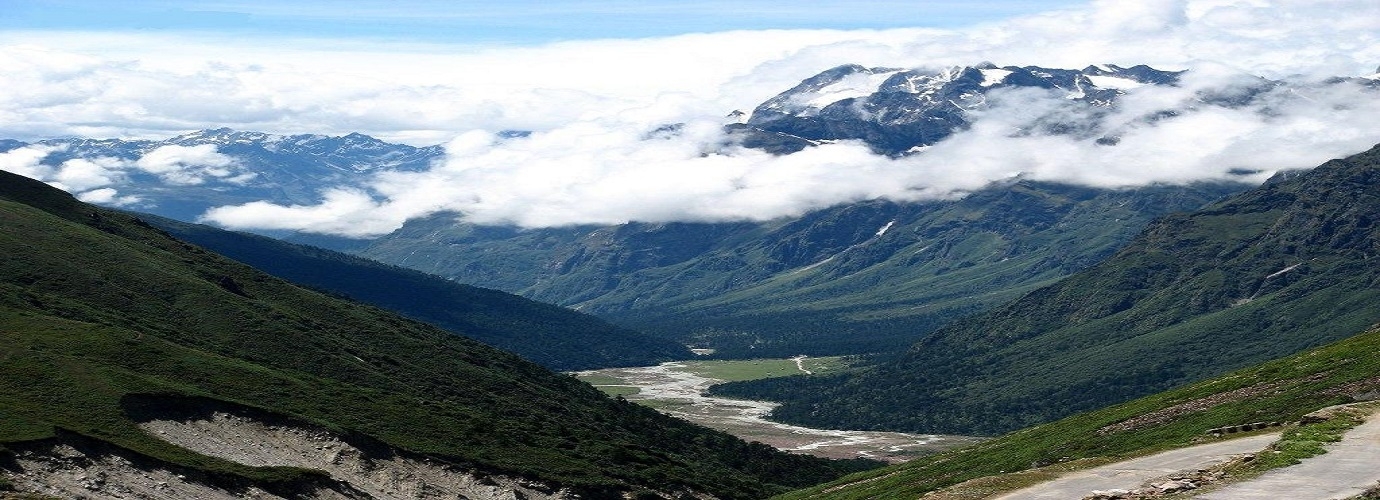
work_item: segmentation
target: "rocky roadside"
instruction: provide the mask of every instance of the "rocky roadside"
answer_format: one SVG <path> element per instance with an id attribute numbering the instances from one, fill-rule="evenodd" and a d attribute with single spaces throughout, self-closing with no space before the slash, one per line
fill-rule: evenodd
<path id="1" fill-rule="evenodd" d="M 1225 471 L 1254 460 L 1256 455 L 1247 453 L 1237 456 L 1228 461 L 1207 468 L 1177 473 L 1145 482 L 1140 488 L 1132 489 L 1094 490 L 1091 495 L 1086 496 L 1081 500 L 1133 500 L 1156 499 L 1189 492 L 1220 481 L 1226 477 Z"/>

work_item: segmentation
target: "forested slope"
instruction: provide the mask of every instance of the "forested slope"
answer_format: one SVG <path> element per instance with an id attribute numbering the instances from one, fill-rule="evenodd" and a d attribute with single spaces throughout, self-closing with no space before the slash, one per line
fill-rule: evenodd
<path id="1" fill-rule="evenodd" d="M 1379 148 L 1344 159 L 1334 160 L 1307 172 L 1281 175 L 1262 186 L 1190 214 L 1168 216 L 1151 225 L 1127 247 L 1104 262 L 991 311 L 959 321 L 914 345 L 904 357 L 849 380 L 790 380 L 722 385 L 719 393 L 787 401 L 774 415 L 786 421 L 814 425 L 896 429 L 928 432 L 997 433 L 1116 403 L 1343 338 L 1380 321 L 1380 273 L 1376 218 L 1380 215 L 1380 152 Z"/>
<path id="2" fill-rule="evenodd" d="M 566 371 L 613 367 L 650 365 L 694 356 L 684 345 L 621 328 L 595 317 L 498 291 L 466 285 L 408 269 L 383 264 L 355 256 L 245 233 L 234 232 L 152 216 L 139 217 L 183 240 L 188 241 L 290 281 L 388 309 L 517 354 L 552 369 Z"/>

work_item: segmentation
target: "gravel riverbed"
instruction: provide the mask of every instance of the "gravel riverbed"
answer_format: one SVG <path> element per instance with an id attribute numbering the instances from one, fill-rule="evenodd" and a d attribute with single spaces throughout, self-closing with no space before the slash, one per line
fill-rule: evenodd
<path id="1" fill-rule="evenodd" d="M 710 386 L 724 381 L 699 375 L 690 371 L 688 362 L 670 362 L 655 366 L 608 369 L 580 372 L 575 375 L 610 377 L 622 382 L 616 385 L 636 388 L 639 392 L 625 397 L 629 400 L 653 407 L 663 412 L 703 425 L 728 432 L 749 441 L 757 441 L 788 451 L 833 458 L 865 457 L 893 462 L 904 461 L 915 457 L 977 442 L 979 438 L 945 435 L 818 429 L 789 425 L 770 421 L 765 418 L 778 403 L 712 397 L 702 394 Z"/>

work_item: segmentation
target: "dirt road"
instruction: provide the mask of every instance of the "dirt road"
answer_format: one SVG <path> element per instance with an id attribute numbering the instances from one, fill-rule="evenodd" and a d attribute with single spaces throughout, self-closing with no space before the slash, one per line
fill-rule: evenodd
<path id="1" fill-rule="evenodd" d="M 1230 486 L 1214 492 L 1196 497 L 1207 500 L 1250 500 L 1259 499 L 1324 500 L 1352 498 L 1380 481 L 1380 411 L 1369 416 L 1366 422 L 1348 431 L 1341 441 L 1327 446 L 1327 453 L 1305 460 L 1301 464 L 1272 471 L 1256 479 Z"/>
<path id="2" fill-rule="evenodd" d="M 1051 481 L 996 497 L 997 500 L 1078 499 L 1091 495 L 1093 491 L 1138 489 L 1146 481 L 1182 471 L 1192 471 L 1230 460 L 1235 455 L 1258 452 L 1280 437 L 1277 432 L 1178 449 L 1099 467 L 1071 473 Z"/>

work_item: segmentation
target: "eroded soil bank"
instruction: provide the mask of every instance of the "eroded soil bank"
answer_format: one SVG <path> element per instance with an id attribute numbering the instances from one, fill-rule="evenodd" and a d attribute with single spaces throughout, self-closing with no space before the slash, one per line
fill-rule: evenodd
<path id="1" fill-rule="evenodd" d="M 382 446 L 359 446 L 345 438 L 312 426 L 277 418 L 263 419 L 254 412 L 219 411 L 144 421 L 140 426 L 151 435 L 195 452 L 250 466 L 283 466 L 319 470 L 330 476 L 320 481 L 287 486 L 285 491 L 269 491 L 244 481 L 173 466 L 77 435 L 10 449 L 15 455 L 2 473 L 15 490 L 57 498 L 116 499 L 120 498 L 225 500 L 251 498 L 270 500 L 292 498 L 328 500 L 341 499 L 378 499 L 465 498 L 479 500 L 567 500 L 577 498 L 573 493 L 528 480 L 468 470 L 422 457 L 408 456 Z"/>

